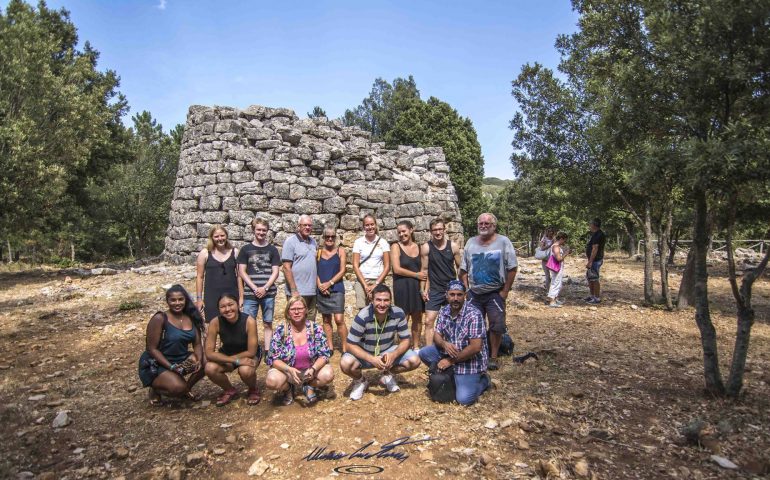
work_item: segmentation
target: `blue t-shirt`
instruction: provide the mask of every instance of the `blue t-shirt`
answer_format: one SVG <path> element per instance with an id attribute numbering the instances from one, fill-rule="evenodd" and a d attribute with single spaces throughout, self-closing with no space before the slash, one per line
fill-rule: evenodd
<path id="1" fill-rule="evenodd" d="M 482 294 L 500 291 L 504 286 L 507 272 L 518 267 L 517 259 L 514 247 L 508 238 L 498 234 L 493 242 L 487 245 L 483 245 L 479 242 L 478 237 L 473 237 L 466 243 L 460 269 L 468 273 L 469 287 L 475 294 Z"/>
<path id="2" fill-rule="evenodd" d="M 316 242 L 311 236 L 306 240 L 302 240 L 298 233 L 286 239 L 284 243 L 281 258 L 282 262 L 288 261 L 291 262 L 291 269 L 299 295 L 306 296 L 316 296 L 316 278 L 317 274 L 316 261 L 316 255 L 317 247 Z M 286 282 L 286 288 L 287 296 L 291 294 L 289 285 Z"/>

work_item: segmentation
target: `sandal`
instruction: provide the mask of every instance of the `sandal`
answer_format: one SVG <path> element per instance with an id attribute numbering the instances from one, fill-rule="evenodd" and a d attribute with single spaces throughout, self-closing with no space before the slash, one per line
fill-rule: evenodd
<path id="1" fill-rule="evenodd" d="M 247 402 L 248 405 L 256 405 L 260 403 L 261 399 L 261 394 L 259 389 L 255 388 L 248 391 Z"/>
<path id="2" fill-rule="evenodd" d="M 158 393 L 151 387 L 148 392 L 149 401 L 149 405 L 153 407 L 159 407 L 165 405 L 164 401 L 162 400 L 162 396 Z"/>
<path id="3" fill-rule="evenodd" d="M 188 391 L 184 396 L 183 398 L 186 400 L 194 402 L 196 402 L 200 400 L 200 397 L 194 394 L 190 391 Z"/>
<path id="4" fill-rule="evenodd" d="M 223 393 L 216 399 L 216 406 L 220 407 L 225 405 L 229 403 L 238 395 L 238 391 L 234 388 L 222 392 Z"/>
<path id="5" fill-rule="evenodd" d="M 318 401 L 318 397 L 316 393 L 315 392 L 315 388 L 310 385 L 303 385 L 302 390 L 307 400 L 308 404 L 313 404 L 317 402 Z"/>
<path id="6" fill-rule="evenodd" d="M 282 400 L 282 405 L 284 406 L 288 406 L 294 403 L 294 386 L 290 385 L 288 389 L 284 394 Z"/>

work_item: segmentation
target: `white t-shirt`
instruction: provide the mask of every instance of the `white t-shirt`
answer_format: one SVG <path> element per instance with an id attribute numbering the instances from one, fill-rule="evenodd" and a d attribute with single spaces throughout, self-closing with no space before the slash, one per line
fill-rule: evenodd
<path id="1" fill-rule="evenodd" d="M 364 235 L 354 241 L 352 252 L 360 254 L 360 260 L 359 269 L 366 280 L 374 280 L 378 278 L 382 272 L 384 267 L 383 260 L 383 256 L 389 254 L 390 249 L 386 240 L 380 237 L 375 248 L 375 242 L 378 237 L 375 237 L 375 241 L 369 242 Z"/>

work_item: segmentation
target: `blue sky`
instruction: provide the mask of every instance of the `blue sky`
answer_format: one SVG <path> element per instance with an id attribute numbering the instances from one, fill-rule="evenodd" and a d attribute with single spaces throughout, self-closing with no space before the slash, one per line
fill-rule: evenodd
<path id="1" fill-rule="evenodd" d="M 121 91 L 127 96 L 132 114 L 147 109 L 167 129 L 185 121 L 188 106 L 195 104 L 243 107 L 254 104 L 292 108 L 302 117 L 316 105 L 322 106 L 332 118 L 359 104 L 379 76 L 389 81 L 412 74 L 424 99 L 434 96 L 447 102 L 475 124 L 485 161 L 485 175 L 512 179 L 510 161 L 512 133 L 507 126 L 516 109 L 510 93 L 511 83 L 524 63 L 537 61 L 552 68 L 559 62 L 554 44 L 557 34 L 574 32 L 576 19 L 568 0 L 464 1 L 302 1 L 292 2 L 152 0 L 119 1 L 77 0 L 48 0 L 49 8 L 68 8 L 82 43 L 86 39 L 100 52 L 99 69 L 114 69 L 121 78 Z"/>

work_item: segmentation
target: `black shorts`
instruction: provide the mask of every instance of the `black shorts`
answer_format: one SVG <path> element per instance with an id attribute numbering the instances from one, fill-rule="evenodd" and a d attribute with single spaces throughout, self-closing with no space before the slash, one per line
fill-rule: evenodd
<path id="1" fill-rule="evenodd" d="M 437 290 L 429 289 L 429 299 L 425 305 L 425 311 L 438 311 L 444 306 L 448 304 L 446 297 L 446 293 Z"/>

